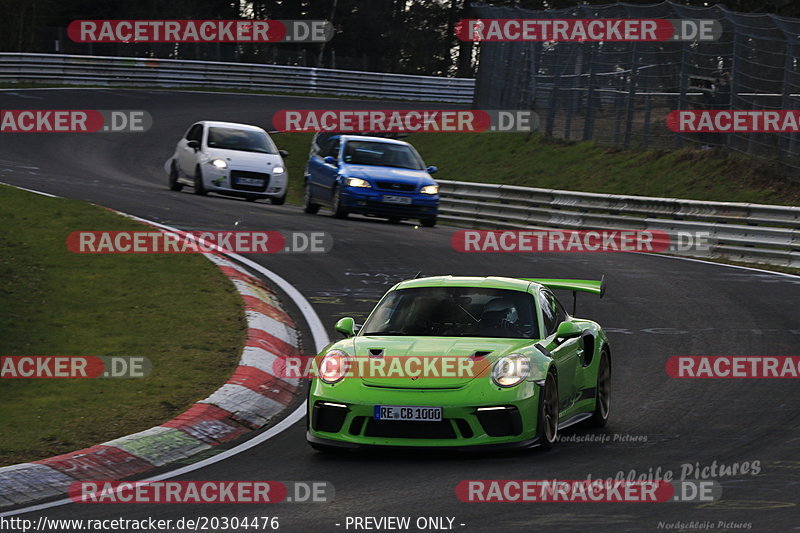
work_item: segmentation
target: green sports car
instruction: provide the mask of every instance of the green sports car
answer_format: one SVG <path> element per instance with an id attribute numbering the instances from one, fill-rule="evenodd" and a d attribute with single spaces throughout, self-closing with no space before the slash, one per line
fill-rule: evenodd
<path id="1" fill-rule="evenodd" d="M 353 318 L 342 318 L 334 327 L 347 337 L 326 347 L 316 358 L 316 373 L 309 388 L 307 441 L 317 450 L 374 446 L 484 448 L 552 447 L 561 428 L 583 421 L 603 427 L 609 416 L 611 353 L 607 337 L 597 322 L 570 317 L 551 290 L 581 291 L 604 295 L 604 281 L 441 276 L 406 280 L 389 289 L 357 333 Z"/>

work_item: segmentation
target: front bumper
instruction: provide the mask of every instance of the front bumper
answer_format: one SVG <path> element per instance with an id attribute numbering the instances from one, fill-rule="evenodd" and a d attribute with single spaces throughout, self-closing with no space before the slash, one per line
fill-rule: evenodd
<path id="1" fill-rule="evenodd" d="M 286 194 L 288 182 L 288 174 L 285 172 L 281 174 L 273 175 L 246 168 L 234 168 L 218 169 L 211 165 L 205 165 L 203 169 L 203 181 L 206 191 L 232 196 L 266 198 L 279 198 Z M 266 182 L 263 187 L 238 185 L 233 178 L 238 174 L 244 173 L 250 175 L 257 175 Z"/>
<path id="2" fill-rule="evenodd" d="M 330 386 L 315 380 L 310 393 L 307 441 L 325 446 L 350 448 L 378 446 L 487 449 L 492 448 L 517 448 L 535 445 L 538 410 L 538 386 L 532 382 L 526 382 L 511 390 L 499 390 L 486 384 L 471 383 L 459 389 L 400 389 L 350 384 L 346 387 Z M 443 408 L 441 422 L 414 422 L 377 420 L 373 418 L 375 405 L 431 406 Z M 484 394 L 475 394 L 476 389 L 485 388 Z"/>
<path id="3" fill-rule="evenodd" d="M 451 450 L 470 452 L 513 450 L 526 449 L 539 445 L 539 438 L 537 437 L 532 439 L 520 441 L 502 442 L 490 444 L 478 445 L 447 445 L 437 446 L 436 449 Z M 325 447 L 347 450 L 372 449 L 385 449 L 387 445 L 361 444 L 357 444 L 338 440 L 322 438 L 315 435 L 311 432 L 307 430 L 306 437 L 308 442 Z M 403 450 L 414 450 L 419 449 L 419 446 L 414 446 L 392 445 L 392 449 Z"/>
<path id="4" fill-rule="evenodd" d="M 344 206 L 351 213 L 377 216 L 391 218 L 432 218 L 437 216 L 439 203 L 439 195 L 427 195 L 416 193 L 399 192 L 365 188 L 346 187 L 342 191 L 341 199 Z M 407 204 L 391 203 L 384 201 L 384 196 L 391 196 L 409 198 L 411 203 Z"/>

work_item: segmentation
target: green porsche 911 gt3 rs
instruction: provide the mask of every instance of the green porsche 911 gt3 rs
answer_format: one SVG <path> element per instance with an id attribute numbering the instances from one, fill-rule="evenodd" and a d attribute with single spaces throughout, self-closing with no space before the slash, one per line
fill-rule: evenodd
<path id="1" fill-rule="evenodd" d="M 552 293 L 555 288 L 604 295 L 604 281 L 444 276 L 407 280 L 397 284 L 386 293 L 356 334 L 352 318 L 341 318 L 335 328 L 347 337 L 328 346 L 317 358 L 317 372 L 309 389 L 307 441 L 316 449 L 349 448 L 376 446 L 483 448 L 552 447 L 560 429 L 585 420 L 596 426 L 605 426 L 609 414 L 611 353 L 607 337 L 597 322 L 571 317 Z"/>

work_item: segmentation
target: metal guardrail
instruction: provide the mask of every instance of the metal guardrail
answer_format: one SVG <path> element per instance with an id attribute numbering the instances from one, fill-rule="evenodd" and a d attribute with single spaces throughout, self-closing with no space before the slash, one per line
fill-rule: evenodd
<path id="1" fill-rule="evenodd" d="M 437 180 L 442 194 L 439 218 L 462 226 L 485 229 L 521 229 L 526 228 L 658 230 L 675 237 L 679 232 L 707 232 L 709 236 L 707 249 L 690 250 L 680 254 L 695 257 L 719 258 L 800 268 L 800 207 L 690 200 L 588 193 L 492 184 Z"/>
<path id="2" fill-rule="evenodd" d="M 451 78 L 261 64 L 217 62 L 149 58 L 21 53 L 0 53 L 0 82 L 19 82 L 148 87 L 206 87 L 337 95 L 472 104 L 475 82 L 468 78 Z"/>

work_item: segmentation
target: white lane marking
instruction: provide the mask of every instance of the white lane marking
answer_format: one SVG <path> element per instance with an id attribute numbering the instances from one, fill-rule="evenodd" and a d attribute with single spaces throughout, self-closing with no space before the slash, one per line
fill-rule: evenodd
<path id="1" fill-rule="evenodd" d="M 800 275 L 762 269 L 760 268 L 751 267 L 721 263 L 699 259 L 671 255 L 640 252 L 637 253 L 644 255 L 661 257 L 686 261 L 702 263 L 712 265 L 748 270 L 781 276 L 795 278 L 800 278 Z"/>
<path id="2" fill-rule="evenodd" d="M 306 412 L 305 400 L 298 408 L 277 424 L 263 433 L 233 448 L 190 465 L 156 476 L 144 479 L 144 481 L 158 481 L 175 477 L 206 467 L 250 449 L 264 442 L 288 429 L 305 416 Z M 283 290 L 294 302 L 302 314 L 310 330 L 316 347 L 316 351 L 320 352 L 330 341 L 319 317 L 307 299 L 292 285 L 282 277 L 255 262 L 235 254 L 225 254 L 245 264 L 271 280 Z M 24 513 L 34 512 L 67 504 L 73 503 L 70 498 L 58 500 L 11 511 L 0 513 L 0 517 L 11 516 Z M 181 231 L 174 228 L 142 218 L 117 211 L 127 217 L 160 227 L 169 231 Z M 46 193 L 40 193 L 49 196 L 53 196 Z"/>
<path id="3" fill-rule="evenodd" d="M 53 198 L 58 198 L 60 197 L 45 192 L 33 190 L 18 186 L 2 182 L 0 182 L 0 184 L 5 185 L 19 189 L 24 191 L 29 192 L 40 195 Z"/>

